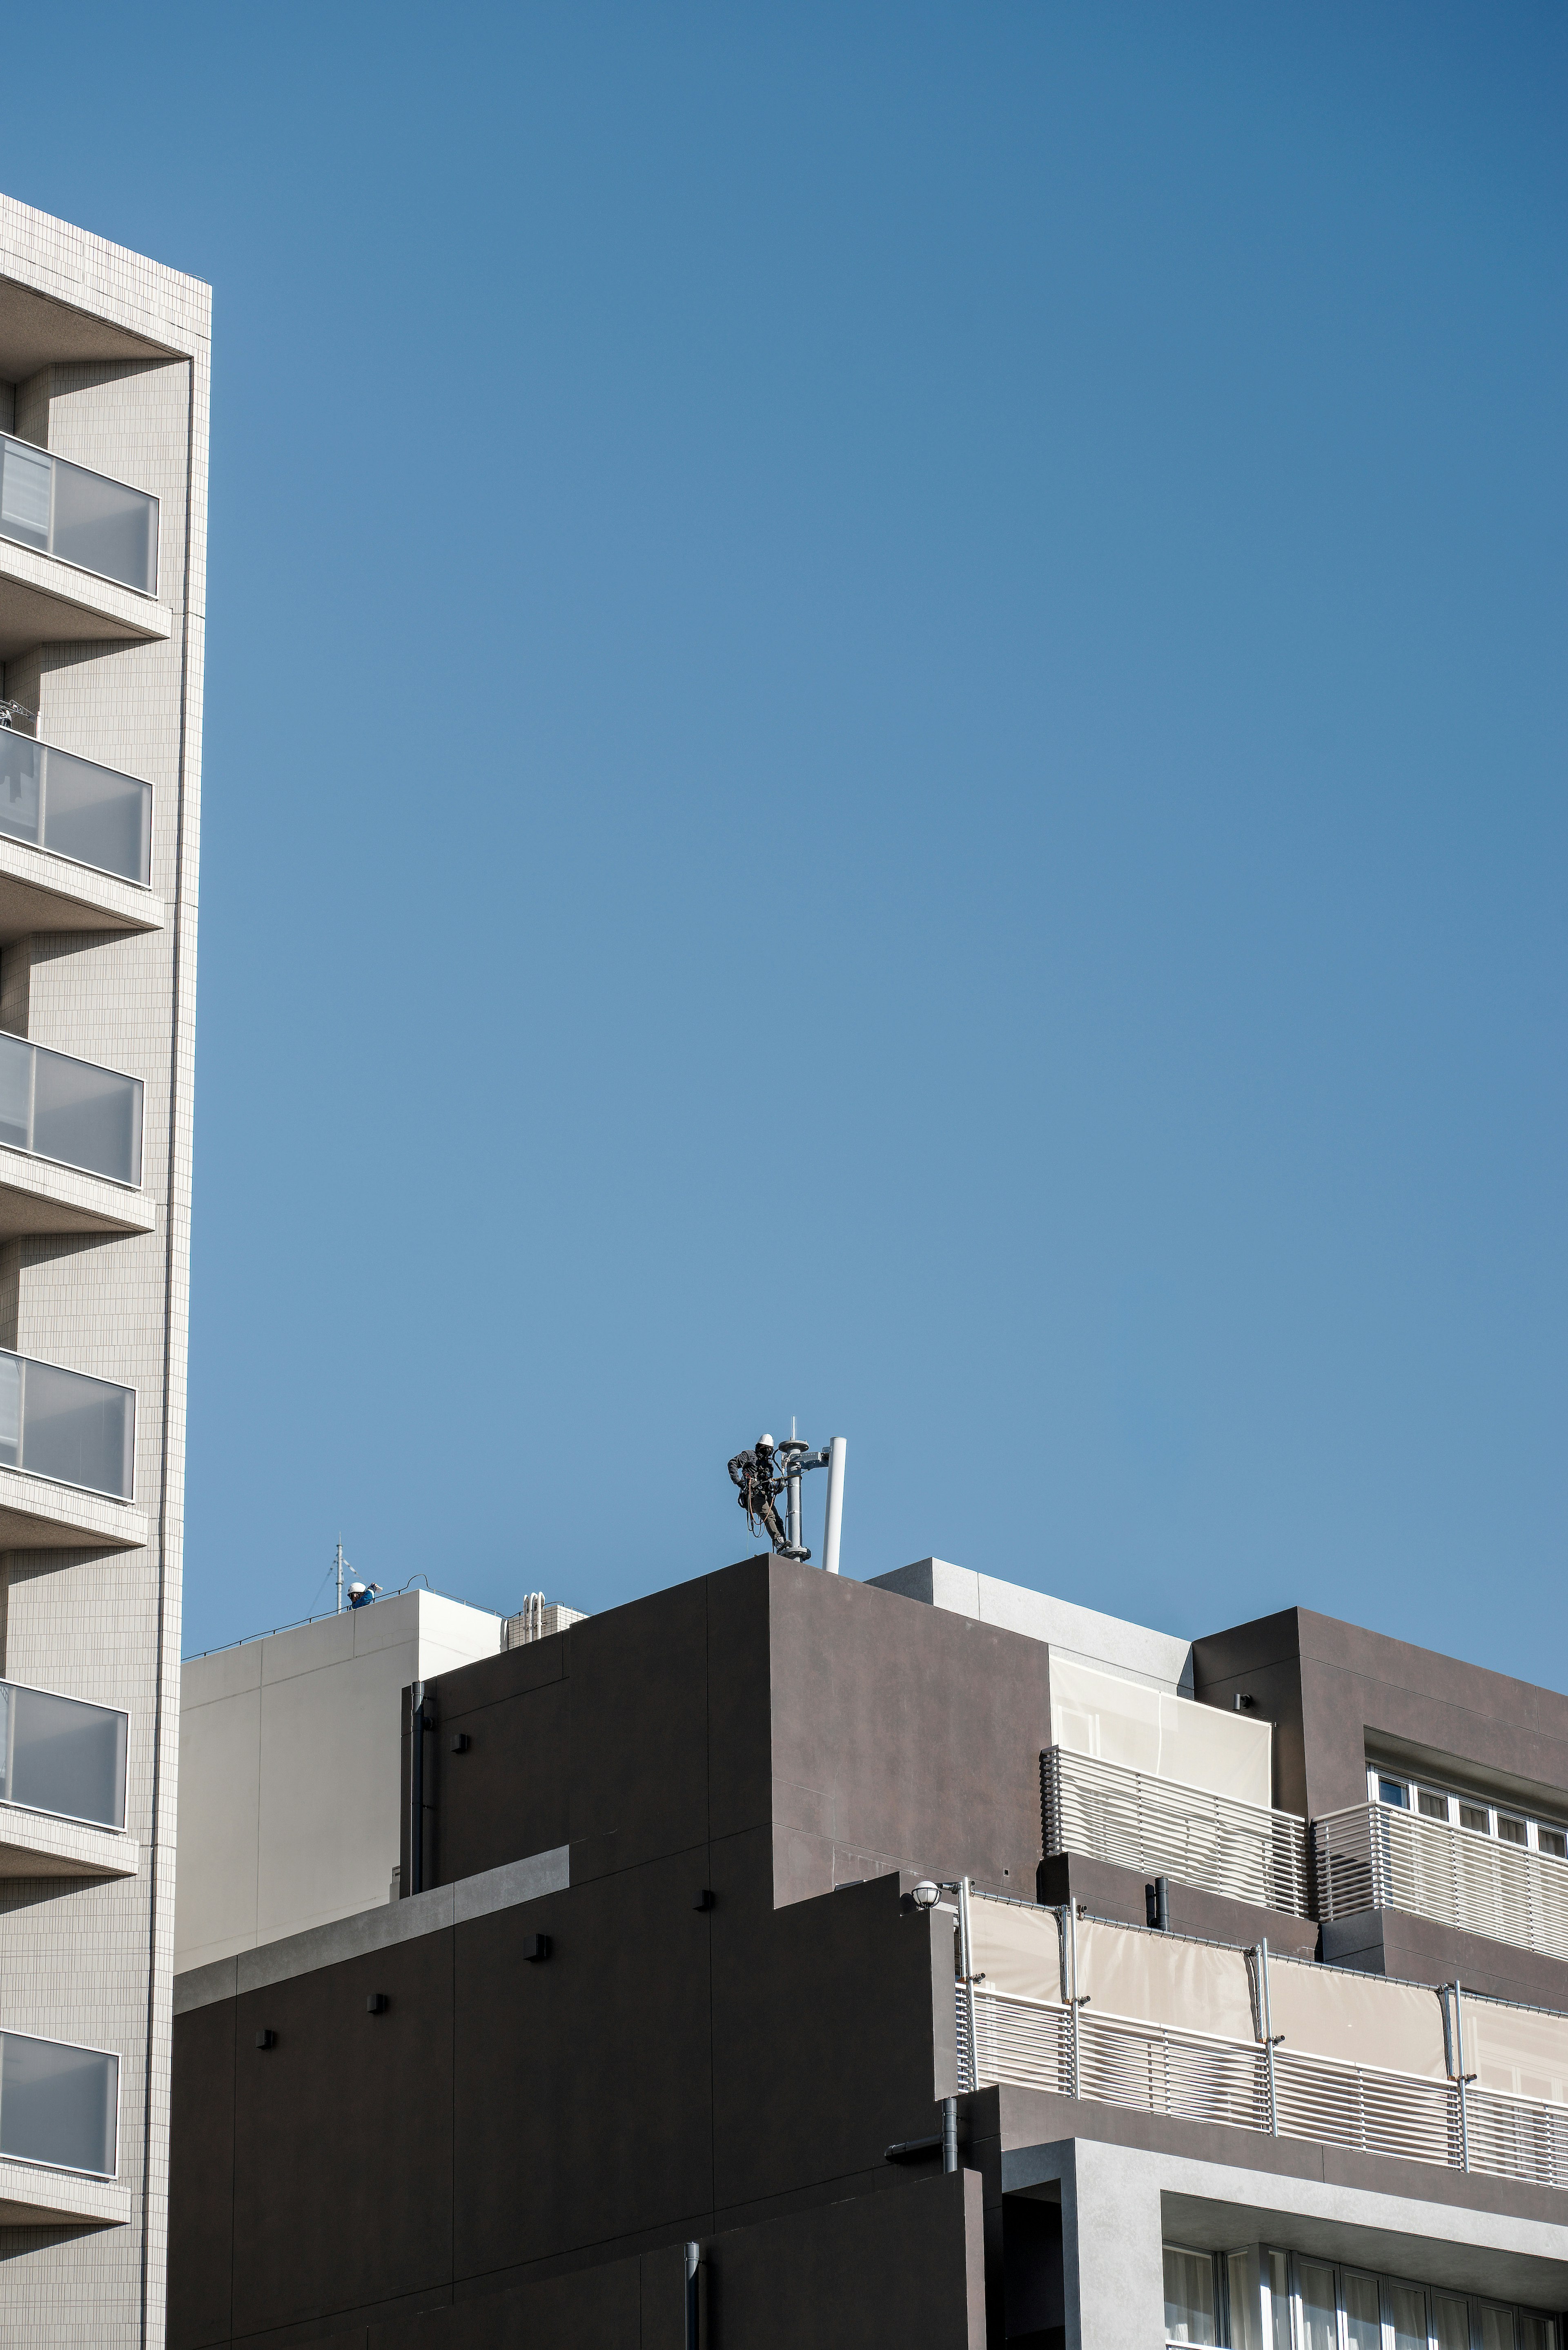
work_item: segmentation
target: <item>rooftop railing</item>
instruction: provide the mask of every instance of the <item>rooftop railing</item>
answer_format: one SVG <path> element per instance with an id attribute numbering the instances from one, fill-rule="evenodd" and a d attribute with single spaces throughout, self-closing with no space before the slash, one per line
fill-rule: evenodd
<path id="1" fill-rule="evenodd" d="M 1371 1909 L 1393 1908 L 1558 1959 L 1568 1959 L 1568 1860 L 1504 1843 L 1469 1830 L 1373 1802 L 1319 1817 L 1313 1824 L 1313 1853 L 1317 1916 L 1325 1922 Z"/>
<path id="2" fill-rule="evenodd" d="M 1417 2161 L 1556 2188 L 1568 2188 L 1568 2017 L 1299 1960 L 1271 1959 L 1265 1942 L 1250 1951 L 1077 1918 L 1072 1908 L 1054 1911 L 976 1896 L 967 1886 L 961 1894 L 960 1971 L 954 1991 L 960 2085 L 966 2090 L 998 2084 Z M 1340 2058 L 1323 2047 L 1363 2043 L 1424 2070 Z M 1185 2006 L 1194 2020 L 1116 2012 L 1118 2006 Z M 1204 2028 L 1230 2006 L 1230 2029 Z"/>
<path id="3" fill-rule="evenodd" d="M 134 1469 L 135 1390 L 54 1365 L 0 1349 L 0 1465 L 127 1502 L 132 1498 Z"/>
<path id="4" fill-rule="evenodd" d="M 137 1187 L 141 1182 L 142 1087 L 140 1080 L 55 1052 L 0 1031 L 0 1144 Z"/>
<path id="5" fill-rule="evenodd" d="M 114 2178 L 117 2168 L 119 2061 L 116 2055 L 5 2030 L 0 2033 L 0 2157 L 105 2178 Z"/>
<path id="6" fill-rule="evenodd" d="M 1057 1744 L 1041 1754 L 1046 1853 L 1077 1853 L 1297 1916 L 1308 1914 L 1305 1821 L 1286 1812 L 1262 1808 L 1083 1754 Z"/>
<path id="7" fill-rule="evenodd" d="M 128 1717 L 124 1711 L 0 1680 L 0 1801 L 31 1811 L 122 1831 L 125 1820 Z"/>
<path id="8" fill-rule="evenodd" d="M 32 443 L 0 433 L 0 536 L 151 596 L 157 591 L 159 503 L 155 496 L 49 453 Z"/>
<path id="9" fill-rule="evenodd" d="M 146 886 L 151 869 L 151 785 L 9 728 L 0 729 L 0 832 L 85 866 Z"/>

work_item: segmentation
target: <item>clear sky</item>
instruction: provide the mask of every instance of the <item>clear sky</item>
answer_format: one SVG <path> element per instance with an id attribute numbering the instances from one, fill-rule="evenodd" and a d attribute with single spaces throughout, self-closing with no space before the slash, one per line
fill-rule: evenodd
<path id="1" fill-rule="evenodd" d="M 1365 5 L 563 5 L 85 9 L 5 124 L 7 191 L 214 282 L 216 322 L 185 1646 L 195 1650 L 307 1612 L 340 1532 L 359 1571 L 510 1608 L 532 1587 L 596 1611 L 750 1551 L 723 1462 L 763 1428 L 848 1437 L 845 1570 L 867 1575 L 930 1553 L 1177 1630 L 1203 1631 L 1296 1601 L 1565 1686 L 1564 276 L 1568 18 L 1531 0 Z"/>

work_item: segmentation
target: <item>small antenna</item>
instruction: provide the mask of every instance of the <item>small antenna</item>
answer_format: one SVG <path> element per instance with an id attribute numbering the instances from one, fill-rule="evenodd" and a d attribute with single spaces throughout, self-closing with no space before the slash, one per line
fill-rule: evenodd
<path id="1" fill-rule="evenodd" d="M 340 1534 L 337 1544 L 335 1560 L 337 1593 L 336 1612 L 343 1612 L 344 1594 L 344 1575 L 346 1565 Z"/>

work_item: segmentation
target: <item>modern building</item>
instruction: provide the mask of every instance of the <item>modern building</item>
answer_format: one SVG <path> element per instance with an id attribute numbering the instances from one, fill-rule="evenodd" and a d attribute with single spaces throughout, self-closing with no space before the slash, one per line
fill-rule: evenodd
<path id="1" fill-rule="evenodd" d="M 1568 2248 L 1568 1698 L 1294 1608 L 1191 1643 L 929 1560 L 867 1586 L 762 1556 L 429 1679 L 402 1694 L 400 1898 L 182 1973 L 176 1983 L 171 2341 L 174 2350 L 865 2350 L 867 2345 L 1111 2350 L 1230 2343 L 1241 2350 L 1564 2350 Z"/>
<path id="2" fill-rule="evenodd" d="M 209 293 L 206 286 L 7 199 L 0 199 L 0 2339 L 61 2345 L 156 2345 L 163 2340 L 180 1623 L 207 460 Z"/>
<path id="3" fill-rule="evenodd" d="M 401 1811 L 399 1797 L 401 1691 L 406 1688 L 582 1619 L 579 1612 L 542 1600 L 506 1619 L 427 1591 L 410 1590 L 183 1661 L 181 1679 L 180 1745 L 182 1803 L 174 1961 L 181 1971 L 346 1918 L 387 1900 L 399 1869 Z"/>

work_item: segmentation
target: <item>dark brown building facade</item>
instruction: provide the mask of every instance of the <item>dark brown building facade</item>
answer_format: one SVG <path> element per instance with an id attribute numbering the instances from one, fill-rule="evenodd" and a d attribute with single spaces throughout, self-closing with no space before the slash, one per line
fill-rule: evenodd
<path id="1" fill-rule="evenodd" d="M 774 2345 L 1223 2343 L 1377 2350 L 1563 2350 L 1558 2313 L 1568 2303 L 1568 1888 L 1555 1822 L 1567 1821 L 1568 1700 L 1296 1609 L 1196 1642 L 1179 1674 L 1109 1627 L 1096 1651 L 985 1619 L 998 1586 L 961 1613 L 930 1575 L 866 1586 L 760 1556 L 441 1677 L 404 1698 L 401 1899 L 178 1979 L 173 2127 L 171 2350 L 454 2350 L 457 2345 L 774 2350 Z M 1161 1773 L 1160 1762 L 1194 1755 L 1211 1784 Z"/>

